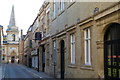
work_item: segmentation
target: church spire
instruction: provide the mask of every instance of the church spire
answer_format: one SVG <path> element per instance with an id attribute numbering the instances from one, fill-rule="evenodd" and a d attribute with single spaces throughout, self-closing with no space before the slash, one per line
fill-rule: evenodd
<path id="1" fill-rule="evenodd" d="M 13 4 L 12 9 L 10 19 L 8 27 L 11 27 L 16 26 L 15 21 L 15 17 L 14 10 L 14 6 Z"/>

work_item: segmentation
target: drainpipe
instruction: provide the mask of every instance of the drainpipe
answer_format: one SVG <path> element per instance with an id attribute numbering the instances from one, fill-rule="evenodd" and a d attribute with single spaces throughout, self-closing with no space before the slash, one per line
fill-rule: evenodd
<path id="1" fill-rule="evenodd" d="M 54 79 L 55 77 L 55 66 L 56 66 L 54 61 Z"/>
<path id="2" fill-rule="evenodd" d="M 37 49 L 38 61 L 38 73 L 39 71 L 39 49 Z"/>

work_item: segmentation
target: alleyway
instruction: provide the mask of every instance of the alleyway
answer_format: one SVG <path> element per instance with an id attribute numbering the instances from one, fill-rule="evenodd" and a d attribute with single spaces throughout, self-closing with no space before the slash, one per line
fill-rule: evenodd
<path id="1" fill-rule="evenodd" d="M 2 70 L 4 70 L 3 73 L 3 77 L 6 78 L 31 78 L 29 79 L 38 78 L 52 78 L 50 77 L 49 76 L 44 74 L 45 73 L 35 71 L 35 70 L 28 68 L 25 66 L 21 66 L 23 65 L 8 63 L 10 64 L 3 64 L 3 67 L 6 68 Z"/>

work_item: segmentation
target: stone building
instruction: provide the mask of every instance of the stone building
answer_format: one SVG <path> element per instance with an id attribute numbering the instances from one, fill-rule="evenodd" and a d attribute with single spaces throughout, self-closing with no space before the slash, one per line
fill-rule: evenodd
<path id="1" fill-rule="evenodd" d="M 31 35 L 32 39 L 32 47 L 31 52 L 32 66 L 33 68 L 38 70 L 38 65 L 39 67 L 38 62 L 39 62 L 38 59 L 38 42 L 35 38 L 37 32 L 39 32 L 38 23 L 38 16 L 37 16 L 34 21 L 32 25 L 31 24 L 32 28 L 32 34 L 31 32 L 32 36 Z"/>
<path id="2" fill-rule="evenodd" d="M 25 64 L 27 66 L 32 67 L 31 53 L 32 49 L 32 26 L 30 26 L 28 30 L 26 36 L 25 34 L 24 43 L 24 51 L 23 60 L 23 64 Z"/>
<path id="3" fill-rule="evenodd" d="M 38 26 L 40 33 L 41 31 L 41 36 L 42 34 L 41 39 L 39 42 L 39 70 L 43 72 L 45 72 L 49 74 L 50 70 L 50 66 L 49 68 L 50 64 L 49 66 L 50 62 L 49 64 L 50 59 L 50 55 L 49 50 L 50 49 L 49 46 L 49 41 L 50 33 L 49 35 L 50 31 L 50 4 L 49 2 L 45 3 L 44 4 L 40 9 L 39 12 L 38 16 L 39 14 L 38 19 L 38 24 L 39 28 Z"/>
<path id="4" fill-rule="evenodd" d="M 51 14 L 50 30 L 49 35 L 50 33 L 50 38 L 46 37 L 40 41 L 40 45 L 44 43 L 48 46 L 44 46 L 45 50 L 41 50 L 45 52 L 45 72 L 58 78 L 86 78 L 111 77 L 109 76 L 116 77 L 117 74 L 118 76 L 119 70 L 115 68 L 117 65 L 113 68 L 113 67 L 107 65 L 107 56 L 104 54 L 108 54 L 103 52 L 109 48 L 107 46 L 105 50 L 104 43 L 105 38 L 104 40 L 105 33 L 108 27 L 109 26 L 107 25 L 112 26 L 114 25 L 119 26 L 119 7 L 120 3 L 101 3 L 103 2 L 97 3 L 98 2 L 89 3 L 69 2 L 63 3 L 65 2 L 58 2 L 60 3 L 54 2 L 56 3 L 50 3 L 50 16 Z M 46 4 L 44 4 L 44 9 L 46 12 Z M 119 39 L 119 36 L 116 36 L 115 39 Z M 119 45 L 118 48 L 116 44 L 113 46 L 116 46 L 118 51 Z M 109 32 L 105 34 L 109 36 Z M 47 49 L 49 50 L 47 52 L 46 48 Z M 108 59 L 108 60 L 112 60 L 110 59 L 112 58 Z M 108 68 L 107 70 L 106 65 Z M 117 34 L 119 33 L 114 33 Z M 116 73 L 114 74 L 111 73 Z"/>
<path id="5" fill-rule="evenodd" d="M 24 56 L 24 39 L 25 35 L 23 35 L 23 30 L 21 30 L 21 36 L 20 37 L 18 50 L 19 54 L 19 62 L 20 64 L 24 64 L 23 58 Z"/>
<path id="6" fill-rule="evenodd" d="M 3 31 L 3 27 L 4 26 L 0 25 L 0 65 L 1 67 L 2 59 L 2 54 L 3 42 L 3 34 L 4 36 Z"/>
<path id="7" fill-rule="evenodd" d="M 6 60 L 4 61 L 8 62 L 8 61 L 13 63 L 18 61 L 18 51 L 19 37 L 19 32 L 18 28 L 15 23 L 14 7 L 13 5 L 12 8 L 11 15 L 8 27 L 6 31 L 7 35 L 3 37 L 6 38 L 3 44 L 3 46 L 4 52 L 3 50 L 4 53 L 2 54 L 5 54 L 4 58 L 6 58 L 2 61 Z"/>
<path id="8" fill-rule="evenodd" d="M 35 31 L 38 32 L 38 31 L 42 33 L 42 37 L 37 46 L 37 50 L 39 47 L 39 70 L 57 78 L 109 78 L 120 78 L 119 69 L 119 65 L 120 39 L 119 33 L 120 29 L 119 27 L 120 25 L 120 3 L 118 2 L 44 2 L 43 6 L 41 7 L 39 12 L 37 16 L 38 18 L 38 25 Z M 37 45 L 34 42 L 33 45 Z"/>

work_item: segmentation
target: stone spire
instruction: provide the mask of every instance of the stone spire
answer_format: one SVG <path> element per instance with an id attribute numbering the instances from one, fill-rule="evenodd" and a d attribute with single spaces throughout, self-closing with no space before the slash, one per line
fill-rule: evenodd
<path id="1" fill-rule="evenodd" d="M 21 28 L 21 34 L 20 41 L 24 40 L 23 39 L 23 30 Z"/>
<path id="2" fill-rule="evenodd" d="M 13 4 L 12 9 L 10 19 L 8 27 L 15 27 L 16 26 L 15 21 L 15 17 L 14 10 L 14 6 Z"/>

